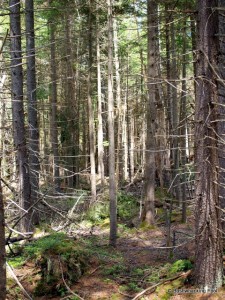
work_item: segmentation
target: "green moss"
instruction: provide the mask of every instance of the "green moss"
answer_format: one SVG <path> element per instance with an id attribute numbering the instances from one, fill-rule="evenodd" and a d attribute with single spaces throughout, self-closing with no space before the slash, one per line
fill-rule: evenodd
<path id="1" fill-rule="evenodd" d="M 153 230 L 157 228 L 155 225 L 150 225 L 145 221 L 144 221 L 140 224 L 139 229 L 141 229 L 143 231 Z"/>
<path id="2" fill-rule="evenodd" d="M 107 266 L 107 268 L 103 270 L 103 274 L 109 276 L 107 275 L 112 275 L 114 277 L 118 275 L 122 274 L 126 271 L 126 267 L 123 265 L 118 264 L 114 265 L 110 267 Z"/>
<path id="3" fill-rule="evenodd" d="M 130 282 L 127 284 L 128 290 L 128 291 L 139 292 L 142 290 L 137 284 L 136 282 Z"/>
<path id="4" fill-rule="evenodd" d="M 182 287 L 184 283 L 184 279 L 183 278 L 179 278 L 179 279 L 172 281 L 170 283 L 162 285 L 158 287 L 157 286 L 156 292 L 159 298 L 159 299 L 163 300 L 167 300 L 171 298 L 172 295 L 173 297 L 173 291 L 174 289 Z"/>
<path id="5" fill-rule="evenodd" d="M 138 212 L 139 208 L 138 201 L 131 195 L 126 193 L 120 192 L 119 192 L 117 196 L 117 211 L 118 219 L 121 221 L 129 220 L 133 218 Z M 87 213 L 86 218 L 94 224 L 97 225 L 102 225 L 103 224 L 105 220 L 109 220 L 109 197 L 108 193 L 105 192 L 102 196 L 100 201 L 97 202 L 93 204 Z"/>
<path id="6" fill-rule="evenodd" d="M 118 218 L 122 220 L 122 221 L 131 219 L 138 213 L 139 207 L 138 200 L 137 202 L 136 198 L 129 194 L 128 193 L 120 192 L 117 197 L 118 213 Z"/>
<path id="7" fill-rule="evenodd" d="M 172 275 L 178 273 L 176 272 L 186 271 L 192 269 L 193 267 L 192 263 L 188 260 L 179 260 L 175 262 L 174 262 L 169 270 L 169 275 Z"/>
<path id="8" fill-rule="evenodd" d="M 18 268 L 22 266 L 25 263 L 26 259 L 24 256 L 18 256 L 14 257 L 11 257 L 7 260 L 10 266 L 14 268 Z"/>
<path id="9" fill-rule="evenodd" d="M 66 291 L 65 289 L 65 285 L 62 278 L 64 278 L 68 284 L 72 283 L 78 280 L 84 272 L 87 266 L 88 258 L 89 256 L 87 252 L 84 247 L 80 243 L 79 245 L 75 242 L 62 233 L 55 233 L 48 236 L 43 237 L 31 243 L 24 248 L 24 255 L 31 259 L 35 259 L 37 265 L 41 270 L 41 279 L 37 286 L 35 290 L 35 296 L 50 295 L 64 295 Z"/>
<path id="10" fill-rule="evenodd" d="M 116 300 L 121 299 L 121 295 L 118 293 L 114 293 L 116 294 L 112 294 L 110 298 L 112 300 Z"/>
<path id="11" fill-rule="evenodd" d="M 143 276 L 145 272 L 144 273 L 144 269 L 140 268 L 136 268 L 132 270 L 131 275 L 136 276 Z"/>

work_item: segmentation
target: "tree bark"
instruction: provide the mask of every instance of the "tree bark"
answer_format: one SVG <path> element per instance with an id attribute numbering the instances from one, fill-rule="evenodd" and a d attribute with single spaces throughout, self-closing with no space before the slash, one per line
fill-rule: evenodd
<path id="1" fill-rule="evenodd" d="M 109 244 L 114 247 L 116 246 L 117 234 L 117 201 L 116 191 L 115 168 L 115 152 L 114 129 L 114 107 L 113 84 L 113 17 L 112 13 L 113 7 L 113 0 L 107 0 L 108 12 L 108 125 L 109 147 L 109 186 L 110 208 L 110 239 Z"/>
<path id="2" fill-rule="evenodd" d="M 156 109 L 155 105 L 156 101 L 156 86 L 155 77 L 157 76 L 156 63 L 156 58 L 157 48 L 156 44 L 157 34 L 157 19 L 158 9 L 157 2 L 154 0 L 148 0 L 148 17 L 147 21 L 148 29 L 148 81 L 147 85 L 148 89 L 147 114 L 147 126 L 146 149 L 145 182 L 145 201 L 142 218 L 148 224 L 154 224 L 155 218 L 155 209 L 154 205 L 155 199 L 155 171 L 156 173 L 155 161 L 156 139 L 155 141 L 156 119 Z"/>
<path id="3" fill-rule="evenodd" d="M 186 162 L 186 143 L 187 135 L 186 137 L 187 131 L 187 122 L 186 117 L 187 117 L 186 113 L 187 107 L 186 108 L 187 100 L 187 93 L 186 74 L 187 76 L 186 66 L 188 59 L 188 55 L 186 54 L 187 48 L 187 39 L 186 20 L 184 20 L 183 35 L 183 52 L 182 73 L 182 88 L 180 106 L 180 138 L 181 156 L 180 160 L 182 168 L 181 180 L 182 182 L 181 189 L 182 211 L 182 222 L 186 224 L 186 216 L 187 218 L 186 211 L 187 207 L 186 198 L 186 170 L 185 166 Z"/>
<path id="4" fill-rule="evenodd" d="M 89 55 L 88 62 L 88 76 L 87 80 L 88 96 L 88 100 L 89 130 L 89 135 L 90 153 L 91 175 L 91 189 L 92 201 L 95 202 L 96 198 L 96 182 L 95 161 L 95 133 L 93 104 L 92 101 L 92 79 L 91 81 L 92 75 L 92 59 L 93 61 L 92 52 L 92 7 L 93 5 L 92 0 L 90 0 L 89 3 L 88 27 L 89 28 L 88 39 L 88 51 Z"/>
<path id="5" fill-rule="evenodd" d="M 101 61 L 100 40 L 100 34 L 99 18 L 98 11 L 97 13 L 96 21 L 97 33 L 96 53 L 97 57 L 97 79 L 98 99 L 98 173 L 101 179 L 101 184 L 103 187 L 105 183 L 104 168 L 104 155 L 103 136 L 103 128 L 102 107 L 102 93 L 101 88 L 102 84 L 101 67 Z M 97 8 L 98 10 L 98 5 Z"/>
<path id="6" fill-rule="evenodd" d="M 220 137 L 218 147 L 219 145 L 219 188 L 220 204 L 222 209 L 225 209 L 225 153 L 224 149 L 225 135 L 225 121 L 224 123 L 225 115 L 225 87 L 224 83 L 225 77 L 225 70 L 224 66 L 225 56 L 225 16 L 223 11 L 219 11 L 219 50 L 220 48 L 219 55 L 219 74 L 221 81 L 218 82 L 218 92 L 219 96 L 218 100 L 219 104 L 218 109 L 219 110 L 218 115 L 219 120 L 218 127 L 218 133 Z M 222 227 L 225 235 L 225 213 L 222 213 Z M 225 0 L 218 0 L 219 8 L 225 8 Z"/>
<path id="7" fill-rule="evenodd" d="M 118 34 L 117 23 L 116 19 L 113 20 L 114 40 L 113 38 L 114 44 L 114 54 L 115 66 L 116 96 L 117 117 L 117 124 L 116 128 L 117 140 L 116 147 L 117 151 L 116 160 L 116 169 L 117 178 L 118 185 L 121 181 L 122 177 L 122 125 L 122 117 L 121 96 L 121 85 L 120 70 L 119 55 L 118 50 L 119 52 L 118 45 Z"/>
<path id="8" fill-rule="evenodd" d="M 58 192 L 59 190 L 60 192 L 60 182 L 59 161 L 58 139 L 58 134 L 57 113 L 57 80 L 56 61 L 56 57 L 55 36 L 55 26 L 52 22 L 52 20 L 51 19 L 49 24 L 50 38 L 50 44 L 51 44 L 50 48 L 51 72 L 50 96 L 51 114 L 51 123 L 50 128 L 51 142 L 53 154 L 53 173 L 54 191 Z"/>
<path id="9" fill-rule="evenodd" d="M 26 0 L 25 3 L 26 19 L 25 17 L 26 27 L 26 40 L 27 62 L 27 89 L 28 111 L 29 135 L 29 159 L 30 173 L 31 195 L 31 201 L 34 205 L 38 201 L 39 184 L 39 173 L 40 169 L 39 160 L 39 139 L 38 116 L 37 108 L 36 87 L 36 77 L 35 54 L 35 44 L 34 21 L 34 5 L 33 0 Z M 39 224 L 38 215 L 34 209 L 33 222 L 35 224 Z"/>
<path id="10" fill-rule="evenodd" d="M 6 266 L 5 247 L 5 228 L 4 209 L 3 196 L 2 192 L 1 181 L 1 172 L 0 174 L 0 300 L 5 300 L 6 296 Z M 1 171 L 1 157 L 0 159 L 0 173 Z"/>
<path id="11" fill-rule="evenodd" d="M 198 57 L 197 70 L 195 129 L 195 147 L 196 181 L 196 240 L 195 263 L 194 276 L 195 284 L 202 288 L 217 288 L 221 286 L 223 281 L 222 241 L 221 236 L 221 225 L 219 205 L 218 166 L 218 150 L 217 105 L 218 102 L 217 75 L 214 71 L 217 65 L 218 51 L 218 37 L 215 35 L 218 34 L 218 14 L 214 9 L 217 5 L 217 0 L 198 0 L 198 22 L 197 27 L 198 31 L 197 42 Z"/>
<path id="12" fill-rule="evenodd" d="M 31 205 L 31 192 L 28 157 L 26 138 L 24 118 L 23 95 L 23 78 L 22 61 L 21 38 L 21 31 L 20 8 L 20 1 L 16 0 L 9 0 L 10 10 L 10 37 L 11 45 L 10 43 L 11 59 L 11 80 L 12 102 L 13 133 L 14 143 L 15 149 L 17 153 L 17 166 L 19 177 L 19 200 L 21 208 L 27 212 L 24 217 L 21 218 L 20 225 L 20 231 L 30 231 L 31 223 L 31 209 L 29 209 Z M 24 211 L 21 210 L 21 214 L 24 215 Z"/>

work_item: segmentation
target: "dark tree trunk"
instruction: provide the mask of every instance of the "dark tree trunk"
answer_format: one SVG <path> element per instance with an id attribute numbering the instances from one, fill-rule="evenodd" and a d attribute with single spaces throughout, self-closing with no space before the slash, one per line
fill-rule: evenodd
<path id="1" fill-rule="evenodd" d="M 225 149 L 224 147 L 225 137 L 225 87 L 224 83 L 225 77 L 225 69 L 224 65 L 225 59 L 225 16 L 224 11 L 219 11 L 219 50 L 220 48 L 219 55 L 219 73 L 221 81 L 219 81 L 218 88 L 219 96 L 219 100 L 218 98 L 219 103 L 218 110 L 219 108 L 218 116 L 219 120 L 218 127 L 218 133 L 220 138 L 219 141 L 219 187 L 220 185 L 219 191 L 221 207 L 224 211 L 225 207 Z M 223 211 L 222 216 L 222 227 L 225 235 L 225 214 Z M 219 7 L 225 9 L 225 0 L 219 0 Z"/>
<path id="2" fill-rule="evenodd" d="M 156 0 L 148 0 L 148 53 L 148 77 L 147 84 L 148 90 L 147 113 L 147 130 L 146 145 L 145 180 L 145 202 L 142 217 L 143 221 L 145 221 L 149 224 L 154 224 L 155 210 L 154 206 L 155 196 L 155 174 L 156 170 L 155 161 L 156 139 L 155 141 L 156 119 L 156 109 L 155 105 L 156 101 L 156 93 L 157 85 L 155 82 L 155 78 L 157 75 L 156 65 L 157 45 L 156 41 L 157 37 L 157 28 L 158 24 L 157 17 L 158 8 Z"/>
<path id="3" fill-rule="evenodd" d="M 4 207 L 2 190 L 1 183 L 1 172 L 0 174 L 0 300 L 5 300 L 6 296 L 6 268 L 5 249 L 5 230 L 4 211 Z M 0 160 L 0 171 L 1 169 L 1 158 Z"/>
<path id="4" fill-rule="evenodd" d="M 20 225 L 22 231 L 29 231 L 31 224 L 31 209 L 29 209 L 31 205 L 31 190 L 29 172 L 28 156 L 27 151 L 26 138 L 24 120 L 23 93 L 23 77 L 22 62 L 21 39 L 20 5 L 20 1 L 16 0 L 9 0 L 10 10 L 10 37 L 11 43 L 10 47 L 11 55 L 11 80 L 12 102 L 13 133 L 14 143 L 15 148 L 17 152 L 17 165 L 19 177 L 19 193 L 20 205 L 23 210 L 27 211 L 25 215 L 21 220 Z M 24 211 L 20 211 L 24 215 Z"/>
<path id="5" fill-rule="evenodd" d="M 50 94 L 51 116 L 51 140 L 53 155 L 53 170 L 54 190 L 56 191 L 60 191 L 60 182 L 59 161 L 58 139 L 58 134 L 57 113 L 57 80 L 56 61 L 56 57 L 55 36 L 55 26 L 52 22 L 52 19 L 49 26 L 50 34 L 50 41 L 51 45 L 50 50 L 51 54 L 51 75 Z"/>
<path id="6" fill-rule="evenodd" d="M 35 56 L 35 46 L 34 23 L 34 5 L 33 0 L 26 0 L 25 4 L 26 18 L 26 39 L 27 61 L 27 89 L 28 111 L 29 133 L 29 159 L 30 173 L 31 195 L 31 201 L 34 205 L 38 200 L 39 184 L 39 172 L 40 168 L 39 163 L 39 139 L 38 116 L 37 109 L 36 86 L 36 79 Z M 33 223 L 38 224 L 38 216 L 34 209 Z"/>
<path id="7" fill-rule="evenodd" d="M 217 114 L 218 102 L 217 75 L 214 71 L 217 65 L 218 51 L 218 16 L 217 11 L 213 9 L 218 6 L 218 1 L 214 0 L 198 0 L 198 26 L 197 47 L 198 53 L 196 95 L 195 134 L 195 145 L 196 181 L 196 247 L 194 276 L 195 280 L 195 284 L 203 288 L 207 286 L 209 288 L 217 288 L 222 285 L 223 277 L 222 244 L 221 241 L 221 225 L 219 205 L 218 167 L 218 143 Z"/>

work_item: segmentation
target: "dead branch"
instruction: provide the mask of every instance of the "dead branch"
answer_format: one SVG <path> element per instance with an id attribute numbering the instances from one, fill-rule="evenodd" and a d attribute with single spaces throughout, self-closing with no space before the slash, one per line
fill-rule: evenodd
<path id="1" fill-rule="evenodd" d="M 70 293 L 74 296 L 80 299 L 81 300 L 85 300 L 83 298 L 71 290 L 69 286 L 67 284 L 64 278 L 63 271 L 60 259 L 59 260 L 60 267 L 61 269 L 62 279 L 65 286 L 69 293 Z"/>
<path id="2" fill-rule="evenodd" d="M 6 265 L 13 278 L 16 282 L 18 286 L 19 286 L 21 290 L 28 299 L 33 300 L 32 298 L 27 292 L 24 288 L 21 283 L 18 279 L 13 270 L 11 266 L 6 262 Z"/>
<path id="3" fill-rule="evenodd" d="M 168 282 L 170 282 L 179 278 L 185 278 L 189 276 L 191 272 L 191 270 L 190 270 L 186 272 L 175 276 L 168 279 L 166 279 L 154 285 L 149 287 L 136 295 L 132 300 L 136 300 L 140 298 L 140 297 L 148 292 L 151 293 L 155 291 L 156 287 L 157 287 Z"/>

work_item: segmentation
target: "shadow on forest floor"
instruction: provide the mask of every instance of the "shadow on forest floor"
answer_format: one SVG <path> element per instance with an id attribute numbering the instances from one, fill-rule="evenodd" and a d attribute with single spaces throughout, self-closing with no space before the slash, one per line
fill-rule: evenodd
<path id="1" fill-rule="evenodd" d="M 189 225 L 181 224 L 173 224 L 172 231 L 176 233 L 176 247 L 172 250 L 165 247 L 166 240 L 165 227 L 151 229 L 139 230 L 134 228 L 128 230 L 120 227 L 117 248 L 113 249 L 108 246 L 108 233 L 106 229 L 96 228 L 91 234 L 81 238 L 86 246 L 90 250 L 90 259 L 87 270 L 77 283 L 70 285 L 71 290 L 67 293 L 62 292 L 61 296 L 54 297 L 46 296 L 31 298 L 36 300 L 81 299 L 90 300 L 105 299 L 120 300 L 132 299 L 140 292 L 150 287 L 162 282 L 157 288 L 143 294 L 139 299 L 179 300 L 184 299 L 225 299 L 225 290 L 223 289 L 219 292 L 211 295 L 198 294 L 176 295 L 167 291 L 184 287 L 184 280 L 179 280 L 179 272 L 175 273 L 170 273 L 173 268 L 173 263 L 178 260 L 192 260 L 194 255 L 194 248 L 193 239 L 191 239 L 192 231 L 189 221 Z M 40 278 L 39 270 L 34 262 L 28 262 L 14 270 L 16 275 L 27 291 L 31 295 L 33 294 L 35 287 Z M 10 282 L 10 289 L 7 300 L 23 299 L 27 299 L 15 285 Z M 176 274 L 178 278 L 173 281 L 168 279 Z M 188 283 L 185 283 L 185 288 L 194 288 L 188 287 Z M 80 243 L 78 238 L 74 243 Z"/>

